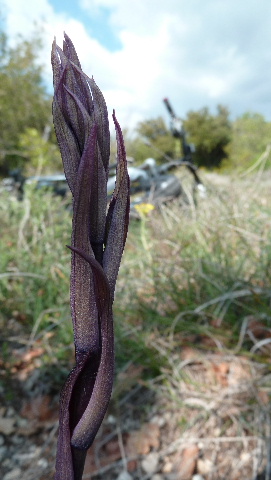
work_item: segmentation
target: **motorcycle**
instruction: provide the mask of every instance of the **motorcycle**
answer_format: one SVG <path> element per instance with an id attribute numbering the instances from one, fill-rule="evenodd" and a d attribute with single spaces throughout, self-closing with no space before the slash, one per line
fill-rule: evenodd
<path id="1" fill-rule="evenodd" d="M 173 160 L 163 153 L 166 162 L 161 165 L 157 165 L 155 159 L 151 158 L 146 159 L 139 167 L 128 166 L 128 172 L 130 177 L 131 199 L 131 216 L 135 218 L 139 218 L 137 207 L 142 204 L 146 204 L 150 205 L 154 208 L 158 208 L 163 204 L 167 203 L 177 198 L 179 199 L 181 205 L 189 205 L 191 201 L 188 197 L 179 178 L 171 172 L 181 167 L 185 167 L 192 176 L 193 190 L 192 195 L 195 204 L 198 198 L 204 198 L 206 195 L 206 190 L 198 174 L 196 165 L 193 163 L 192 156 L 195 150 L 193 146 L 187 142 L 185 130 L 181 121 L 175 114 L 170 104 L 168 99 L 164 99 L 165 106 L 170 114 L 171 120 L 171 132 L 173 136 L 181 141 L 181 146 L 183 154 L 183 158 Z M 108 197 L 110 197 L 114 189 L 115 182 L 115 178 L 114 174 L 108 181 Z M 155 147 L 148 142 L 148 143 L 155 151 Z M 114 164 L 111 169 L 115 168 Z"/>
<path id="2" fill-rule="evenodd" d="M 148 204 L 156 208 L 177 198 L 179 198 L 182 205 L 190 203 L 186 193 L 179 178 L 171 172 L 181 167 L 186 167 L 193 178 L 194 187 L 193 190 L 203 196 L 206 192 L 205 188 L 197 172 L 197 168 L 192 162 L 193 146 L 187 143 L 186 134 L 181 121 L 175 114 L 170 104 L 168 99 L 164 99 L 165 105 L 171 117 L 171 132 L 173 136 L 181 141 L 182 150 L 184 155 L 183 158 L 173 160 L 163 153 L 166 162 L 158 166 L 154 158 L 148 158 L 139 166 L 128 165 L 128 171 L 130 178 L 131 202 L 131 216 L 138 219 L 137 206 L 141 204 Z M 25 187 L 31 184 L 35 184 L 35 188 L 39 189 L 44 188 L 52 190 L 54 194 L 64 197 L 68 194 L 69 190 L 64 174 L 59 174 L 42 176 L 34 176 L 29 178 L 25 178 L 18 169 L 10 173 L 10 178 L 7 184 L 3 184 L 3 189 L 17 190 L 17 199 L 22 199 Z M 109 178 L 107 188 L 108 202 L 114 190 L 116 177 L 114 173 L 116 164 L 111 164 L 109 168 Z"/>
<path id="3" fill-rule="evenodd" d="M 177 117 L 168 99 L 169 98 L 164 98 L 163 101 L 169 114 L 170 114 L 171 122 L 170 126 L 173 137 L 180 140 L 181 144 L 181 148 L 183 153 L 183 158 L 176 161 L 178 165 L 182 165 L 186 167 L 193 178 L 194 184 L 193 194 L 195 203 L 197 202 L 197 197 L 204 198 L 206 197 L 206 189 L 198 174 L 197 170 L 197 166 L 193 162 L 193 154 L 195 151 L 195 145 L 187 143 L 186 132 L 181 119 Z"/>

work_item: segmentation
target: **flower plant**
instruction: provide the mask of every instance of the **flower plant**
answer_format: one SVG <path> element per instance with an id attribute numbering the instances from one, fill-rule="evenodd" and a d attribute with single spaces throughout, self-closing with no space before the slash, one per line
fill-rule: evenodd
<path id="1" fill-rule="evenodd" d="M 75 348 L 75 365 L 70 373 L 62 390 L 60 400 L 59 427 L 55 480 L 78 480 L 82 478 L 87 450 L 91 445 L 105 415 L 111 395 L 113 382 L 114 364 L 113 304 L 116 281 L 127 234 L 129 215 L 129 179 L 127 169 L 126 155 L 122 132 L 113 111 L 113 119 L 116 131 L 117 149 L 116 184 L 109 206 L 107 200 L 107 186 L 110 151 L 110 137 L 108 113 L 104 98 L 93 78 L 89 78 L 82 70 L 75 48 L 68 36 L 64 33 L 63 50 L 54 41 L 52 49 L 52 62 L 54 89 L 53 108 L 53 117 L 55 130 L 62 158 L 65 175 L 73 198 L 73 213 L 71 243 L 71 268 L 70 299 Z"/>

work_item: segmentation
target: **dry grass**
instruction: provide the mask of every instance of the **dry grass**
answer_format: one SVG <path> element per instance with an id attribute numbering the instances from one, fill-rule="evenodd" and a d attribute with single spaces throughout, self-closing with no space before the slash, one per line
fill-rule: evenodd
<path id="1" fill-rule="evenodd" d="M 195 206 L 190 194 L 191 205 L 183 208 L 176 202 L 145 218 L 140 222 L 131 223 L 127 245 L 120 271 L 115 302 L 116 355 L 117 361 L 115 392 L 110 411 L 117 423 L 111 428 L 106 421 L 96 442 L 108 463 L 98 462 L 93 473 L 86 473 L 85 478 L 101 478 L 111 480 L 117 477 L 124 464 L 127 469 L 131 461 L 138 466 L 129 472 L 134 480 L 151 479 L 156 472 L 162 480 L 183 480 L 186 459 L 193 454 L 193 463 L 188 480 L 197 473 L 205 480 L 266 480 L 270 476 L 256 477 L 270 462 L 270 401 L 271 387 L 270 362 L 271 340 L 271 211 L 270 196 L 271 180 L 263 173 L 238 179 L 207 173 L 204 178 L 209 194 Z M 45 378 L 56 385 L 57 371 L 61 370 L 61 382 L 72 361 L 72 335 L 68 307 L 69 255 L 63 246 L 69 239 L 70 219 L 68 212 L 62 215 L 61 203 L 47 204 L 37 197 L 35 201 L 9 205 L 3 201 L 0 207 L 3 220 L 0 296 L 5 305 L 0 320 L 6 337 L 2 365 L 9 364 L 14 349 L 41 348 L 46 352 L 39 360 L 43 377 L 36 373 L 36 381 L 45 386 L 39 378 Z M 159 428 L 159 446 L 150 446 L 150 452 L 136 451 L 128 454 L 125 449 L 134 430 L 155 420 Z M 159 459 L 155 470 L 149 474 L 142 468 L 142 460 L 150 453 L 156 453 Z M 118 456 L 110 459 L 106 446 L 115 435 L 119 450 Z"/>

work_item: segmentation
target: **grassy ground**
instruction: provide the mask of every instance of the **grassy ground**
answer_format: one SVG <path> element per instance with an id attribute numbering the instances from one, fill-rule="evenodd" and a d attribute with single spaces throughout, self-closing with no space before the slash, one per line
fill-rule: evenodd
<path id="1" fill-rule="evenodd" d="M 181 208 L 177 202 L 142 216 L 141 221 L 132 221 L 117 285 L 115 304 L 116 359 L 116 378 L 113 405 L 123 404 L 128 392 L 135 393 L 146 388 L 155 392 L 156 412 L 171 412 L 170 421 L 165 419 L 159 467 L 155 470 L 164 475 L 176 473 L 176 464 L 185 453 L 184 445 L 196 446 L 193 472 L 200 474 L 207 480 L 255 478 L 257 473 L 264 468 L 268 454 L 269 418 L 271 327 L 271 228 L 271 212 L 269 173 L 238 179 L 211 174 L 205 176 L 208 193 L 206 198 Z M 65 245 L 70 243 L 71 215 L 64 201 L 45 193 L 29 191 L 22 203 L 2 194 L 0 205 L 1 230 L 0 243 L 0 324 L 3 334 L 1 342 L 2 359 L 1 394 L 5 402 L 16 402 L 16 393 L 9 380 L 18 374 L 18 352 L 41 350 L 34 367 L 39 369 L 41 393 L 57 392 L 73 361 L 72 332 L 69 309 L 69 270 L 70 254 Z"/>
<path id="2" fill-rule="evenodd" d="M 187 347 L 195 335 L 208 337 L 219 349 L 224 348 L 230 351 L 241 352 L 249 356 L 262 352 L 252 335 L 246 335 L 246 328 L 252 321 L 263 322 L 267 330 L 270 325 L 270 308 L 271 244 L 269 192 L 270 184 L 263 180 L 258 184 L 253 180 L 239 182 L 209 175 L 206 179 L 209 189 L 208 198 L 199 201 L 197 207 L 192 206 L 181 210 L 176 203 L 163 208 L 161 212 L 154 214 L 131 226 L 118 286 L 116 309 L 125 320 L 124 324 L 129 328 L 134 325 L 140 340 L 140 331 L 146 340 L 149 334 L 154 339 L 167 336 L 172 339 L 177 335 Z"/>

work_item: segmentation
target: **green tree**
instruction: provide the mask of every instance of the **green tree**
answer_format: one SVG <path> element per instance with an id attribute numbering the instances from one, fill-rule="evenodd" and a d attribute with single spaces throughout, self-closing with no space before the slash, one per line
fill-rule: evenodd
<path id="1" fill-rule="evenodd" d="M 0 146 L 0 174 L 5 175 L 11 168 L 18 167 L 23 167 L 27 160 L 22 154 L 20 150 L 20 135 L 28 128 L 33 128 L 42 134 L 47 125 L 52 123 L 51 116 L 51 100 L 47 93 L 42 80 L 42 67 L 36 63 L 37 53 L 41 45 L 41 41 L 38 38 L 33 41 L 21 39 L 15 48 L 8 47 L 8 40 L 6 35 L 2 32 L 0 35 Z"/>
<path id="2" fill-rule="evenodd" d="M 155 119 L 150 119 L 139 123 L 136 128 L 136 132 L 137 134 L 135 138 L 125 138 L 126 142 L 126 147 L 128 155 L 134 158 L 138 164 L 143 162 L 146 158 L 151 157 L 155 158 L 159 164 L 165 160 L 165 155 L 171 158 L 175 157 L 175 141 L 161 116 Z"/>
<path id="3" fill-rule="evenodd" d="M 227 165 L 236 170 L 247 168 L 255 162 L 265 150 L 268 144 L 271 144 L 271 123 L 266 121 L 264 117 L 257 113 L 246 112 L 240 117 L 235 120 L 232 125 L 232 139 L 227 149 L 229 158 Z"/>
<path id="4" fill-rule="evenodd" d="M 22 155 L 27 161 L 24 173 L 28 176 L 39 174 L 42 172 L 47 173 L 57 170 L 62 170 L 62 160 L 57 145 L 47 140 L 50 132 L 49 128 L 45 130 L 43 135 L 40 134 L 37 129 L 29 127 L 25 129 L 23 133 L 19 135 L 19 147 Z"/>
<path id="5" fill-rule="evenodd" d="M 196 146 L 196 151 L 193 158 L 196 164 L 200 166 L 204 166 L 208 168 L 220 167 L 223 159 L 227 158 L 227 150 L 226 148 L 231 139 L 232 131 L 231 123 L 229 119 L 229 111 L 225 106 L 217 105 L 217 115 L 212 115 L 207 107 L 203 108 L 198 111 L 192 111 L 188 112 L 186 120 L 184 122 L 184 127 L 187 133 L 188 141 Z"/>

